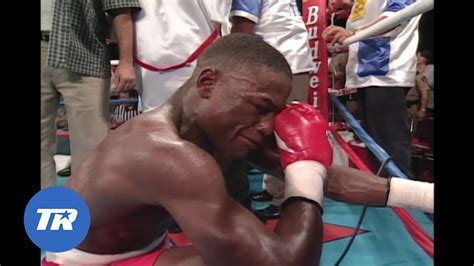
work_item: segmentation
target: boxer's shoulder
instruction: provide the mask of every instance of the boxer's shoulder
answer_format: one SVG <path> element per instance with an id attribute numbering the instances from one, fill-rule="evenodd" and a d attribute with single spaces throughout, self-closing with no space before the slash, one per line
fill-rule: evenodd
<path id="1" fill-rule="evenodd" d="M 211 155 L 197 146 L 190 142 L 181 140 L 177 140 L 164 143 L 155 149 L 154 152 L 148 154 L 147 163 L 139 171 L 135 176 L 138 179 L 134 182 L 137 184 L 143 199 L 149 204 L 168 207 L 171 203 L 173 205 L 181 200 L 202 198 L 209 190 L 213 194 L 221 189 L 225 192 L 225 186 L 217 163 Z"/>
<path id="2" fill-rule="evenodd" d="M 200 182 L 212 183 L 210 179 L 217 176 L 220 170 L 217 163 L 210 153 L 193 143 L 182 138 L 177 132 L 164 134 L 147 132 L 147 136 L 142 136 L 149 141 L 144 141 L 136 145 L 143 146 L 143 148 L 135 147 L 136 151 L 132 151 L 135 155 L 129 156 L 133 165 L 133 175 L 137 182 L 140 186 L 147 186 L 150 190 L 150 195 L 158 195 L 165 196 L 173 192 L 176 197 L 183 188 L 183 184 L 194 186 L 200 185 Z"/>

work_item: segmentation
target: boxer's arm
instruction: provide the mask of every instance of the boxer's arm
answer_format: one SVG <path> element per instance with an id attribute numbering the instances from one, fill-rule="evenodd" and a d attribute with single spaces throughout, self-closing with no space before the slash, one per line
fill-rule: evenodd
<path id="1" fill-rule="evenodd" d="M 393 177 L 389 179 L 380 177 L 370 173 L 367 173 L 357 169 L 341 166 L 333 166 L 328 169 L 328 174 L 325 183 L 325 195 L 333 199 L 346 202 L 376 207 L 382 207 L 387 206 L 394 207 L 413 208 L 432 213 L 434 212 L 434 185 L 431 183 L 408 180 Z"/>
<path id="2" fill-rule="evenodd" d="M 352 168 L 343 166 L 333 165 L 328 169 L 328 173 L 325 182 L 325 196 L 335 200 L 370 206 L 386 206 L 388 196 L 389 180 L 387 179 Z"/>
<path id="3" fill-rule="evenodd" d="M 370 206 L 375 207 L 386 207 L 388 196 L 389 180 L 387 179 L 352 168 L 342 166 L 334 165 L 328 168 L 327 177 L 324 182 L 324 194 L 331 199 L 350 203 Z M 256 168 L 280 178 L 284 180 L 284 175 L 279 165 L 276 166 L 278 168 L 269 168 L 268 165 L 275 165 L 273 163 L 269 164 L 265 164 L 265 162 L 272 162 L 276 159 L 266 156 L 262 156 L 257 159 L 248 162 Z M 260 153 L 252 155 L 255 156 L 260 155 Z M 279 169 L 277 171 L 268 169 Z M 279 174 L 277 176 L 273 173 Z M 273 155 L 279 156 L 274 153 Z M 267 165 L 266 167 L 261 165 Z"/>
<path id="4" fill-rule="evenodd" d="M 141 185 L 144 197 L 151 204 L 163 206 L 174 218 L 192 242 L 204 262 L 209 265 L 317 265 L 319 260 L 322 238 L 322 222 L 320 208 L 312 202 L 296 199 L 288 201 L 282 210 L 281 218 L 275 232 L 269 232 L 254 215 L 229 197 L 226 191 L 223 177 L 215 160 L 208 154 L 189 142 L 178 148 L 171 148 L 167 150 L 160 148 L 156 155 L 150 154 L 151 158 L 161 158 L 148 165 L 146 169 L 136 174 L 141 176 L 140 180 L 150 180 Z M 165 151 L 168 156 L 166 160 L 162 157 Z"/>

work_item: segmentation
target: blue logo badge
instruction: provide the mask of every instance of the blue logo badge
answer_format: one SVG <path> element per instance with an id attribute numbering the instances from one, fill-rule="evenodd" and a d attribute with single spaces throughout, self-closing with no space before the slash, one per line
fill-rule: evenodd
<path id="1" fill-rule="evenodd" d="M 58 186 L 43 189 L 34 195 L 27 205 L 24 215 L 24 225 L 29 238 L 39 247 L 47 251 L 54 252 L 63 252 L 72 249 L 82 242 L 88 231 L 90 224 L 90 215 L 89 210 L 85 202 L 78 193 L 70 189 Z"/>

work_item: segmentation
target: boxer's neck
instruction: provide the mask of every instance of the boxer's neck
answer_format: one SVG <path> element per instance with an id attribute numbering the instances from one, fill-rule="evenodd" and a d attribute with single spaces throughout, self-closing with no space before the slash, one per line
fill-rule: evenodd
<path id="1" fill-rule="evenodd" d="M 212 149 L 210 142 L 198 123 L 198 117 L 195 111 L 194 107 L 197 100 L 194 95 L 188 82 L 186 82 L 172 97 L 169 102 L 171 107 L 170 109 L 171 117 L 179 133 L 182 138 L 195 144 L 210 153 L 211 153 Z"/>

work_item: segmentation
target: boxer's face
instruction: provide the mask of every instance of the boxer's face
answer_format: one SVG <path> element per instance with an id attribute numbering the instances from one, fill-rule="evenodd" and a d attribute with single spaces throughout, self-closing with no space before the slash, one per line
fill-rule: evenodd
<path id="1" fill-rule="evenodd" d="M 253 149 L 257 149 L 263 142 L 264 137 L 273 134 L 273 119 L 275 114 L 284 108 L 287 99 L 291 90 L 291 79 L 284 74 L 279 72 L 270 71 L 267 69 L 254 69 L 252 70 L 236 71 L 222 75 L 220 80 L 216 83 L 211 95 L 206 113 L 206 117 L 202 120 L 203 128 L 218 155 L 233 158 L 245 158 L 249 151 Z"/>

